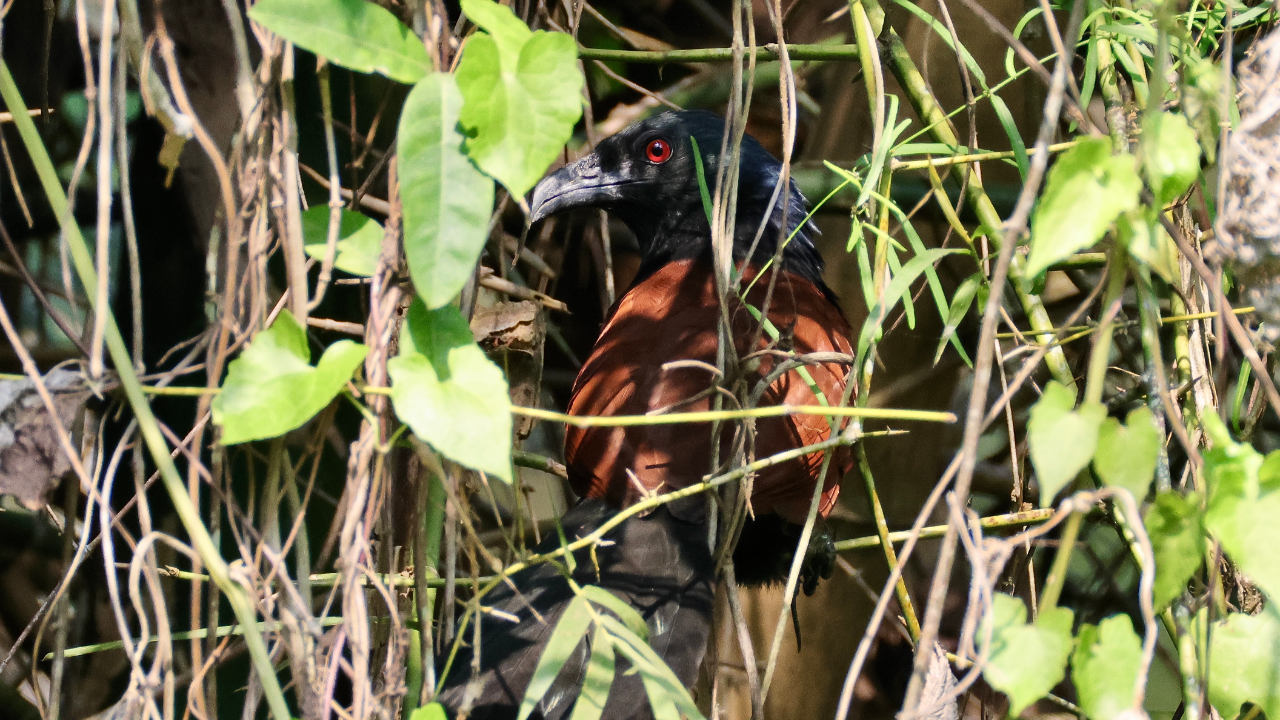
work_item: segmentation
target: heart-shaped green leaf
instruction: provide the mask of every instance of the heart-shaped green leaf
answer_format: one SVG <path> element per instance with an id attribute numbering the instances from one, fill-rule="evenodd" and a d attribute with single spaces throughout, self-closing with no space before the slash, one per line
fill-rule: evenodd
<path id="1" fill-rule="evenodd" d="M 1031 225 L 1031 249 L 1025 272 L 1028 278 L 1038 275 L 1054 263 L 1095 244 L 1121 213 L 1136 208 L 1141 185 L 1134 157 L 1127 153 L 1112 155 L 1110 141 L 1106 138 L 1084 139 L 1060 157 L 1048 174 L 1044 191 Z"/>
<path id="2" fill-rule="evenodd" d="M 1133 258 L 1157 272 L 1166 282 L 1175 283 L 1179 281 L 1179 252 L 1173 240 L 1158 219 L 1156 213 L 1160 212 L 1159 208 L 1140 208 L 1123 214 L 1117 222 L 1118 235 Z"/>
<path id="3" fill-rule="evenodd" d="M 1209 492 L 1204 522 L 1207 530 L 1220 541 L 1227 554 L 1264 592 L 1273 601 L 1280 597 L 1280 554 L 1274 551 L 1280 544 L 1280 494 L 1280 451 L 1273 452 L 1265 458 L 1249 445 L 1234 442 L 1216 413 L 1204 413 L 1203 421 L 1206 431 L 1214 441 L 1213 448 L 1204 453 L 1204 470 Z"/>
<path id="4" fill-rule="evenodd" d="M 1042 397 L 1031 409 L 1028 430 L 1031 460 L 1039 481 L 1041 507 L 1049 505 L 1057 494 L 1087 465 L 1094 454 L 1097 444 L 1099 427 L 1106 416 L 1106 408 L 1099 403 L 1088 403 L 1073 411 L 1075 394 L 1057 382 L 1050 382 L 1045 388 Z"/>
<path id="5" fill-rule="evenodd" d="M 367 347 L 349 340 L 341 340 L 327 347 L 316 367 L 310 365 L 310 351 L 305 331 L 287 310 L 283 309 L 271 327 L 258 333 L 239 357 L 231 362 L 221 392 L 212 403 L 213 422 L 222 427 L 220 442 L 227 445 L 279 436 L 299 427 L 321 410 L 339 393 L 366 355 Z"/>
<path id="6" fill-rule="evenodd" d="M 251 19 L 296 45 L 326 58 L 335 64 L 360 72 L 375 72 L 407 84 L 415 83 L 431 70 L 431 63 L 423 44 L 412 31 L 387 10 L 377 4 L 363 0 L 258 0 L 247 12 Z"/>
<path id="7" fill-rule="evenodd" d="M 992 611 L 986 622 L 993 623 L 987 665 L 982 674 L 990 685 L 1009 697 L 1010 703 L 1009 716 L 1016 717 L 1030 704 L 1043 697 L 1063 679 L 1072 647 L 1072 612 L 1064 607 L 1044 610 L 1033 624 L 1026 624 L 1026 608 L 1021 599 L 998 593 L 993 595 Z M 985 637 L 985 629 L 980 636 Z"/>
<path id="8" fill-rule="evenodd" d="M 443 706 L 437 702 L 433 702 L 415 709 L 410 716 L 410 720 L 448 720 L 447 714 Z"/>
<path id="9" fill-rule="evenodd" d="M 1129 412 L 1124 426 L 1115 417 L 1104 420 L 1098 431 L 1097 446 L 1093 462 L 1099 477 L 1109 486 L 1125 488 L 1131 492 L 1137 502 L 1145 499 L 1155 471 L 1162 438 L 1152 413 L 1145 406 Z"/>
<path id="10" fill-rule="evenodd" d="M 1200 171 L 1200 148 L 1196 134 L 1183 115 L 1160 111 L 1144 113 L 1140 149 L 1142 160 L 1142 169 L 1160 209 L 1179 197 L 1189 187 Z"/>
<path id="11" fill-rule="evenodd" d="M 489 360 L 473 339 L 467 322 L 453 305 L 430 311 L 420 300 L 415 300 L 407 313 L 400 337 L 400 355 L 388 361 L 388 372 L 392 381 L 391 395 L 397 416 L 411 428 L 415 435 L 455 462 L 512 482 L 511 447 L 512 424 L 507 383 L 500 369 Z"/>
<path id="12" fill-rule="evenodd" d="M 460 120 L 471 136 L 466 150 L 480 168 L 503 184 L 515 198 L 522 198 L 541 177 L 569 139 L 582 110 L 583 77 L 578 68 L 576 44 L 571 36 L 559 32 L 529 31 L 508 9 L 489 0 L 462 0 L 462 11 L 486 32 L 473 34 L 466 42 L 457 71 L 457 83 L 465 99 Z"/>
<path id="13" fill-rule="evenodd" d="M 1131 619 L 1123 614 L 1105 619 L 1099 626 L 1085 625 L 1079 630 L 1078 644 L 1072 658 L 1072 678 L 1077 690 L 1080 705 L 1091 720 L 1116 720 L 1126 711 L 1133 709 L 1142 654 L 1142 643 L 1134 631 Z"/>
<path id="14" fill-rule="evenodd" d="M 400 189 L 404 222 L 404 247 L 410 273 L 419 296 L 432 309 L 448 304 L 461 290 L 473 272 L 485 242 L 489 216 L 493 208 L 494 182 L 478 170 L 462 151 L 463 135 L 456 129 L 463 101 L 453 75 L 436 72 L 420 81 L 408 97 L 401 115 L 397 145 Z"/>
<path id="15" fill-rule="evenodd" d="M 1156 566 L 1156 575 L 1153 596 L 1156 611 L 1161 611 L 1185 591 L 1187 582 L 1204 561 L 1205 538 L 1201 520 L 1200 497 L 1195 495 L 1184 496 L 1174 491 L 1166 491 L 1158 494 L 1145 516 L 1144 523 L 1152 544 Z"/>
<path id="16" fill-rule="evenodd" d="M 1271 602 L 1258 614 L 1231 613 L 1225 621 L 1213 624 L 1209 651 L 1212 667 L 1208 680 L 1208 698 L 1223 718 L 1233 718 L 1239 716 L 1243 702 L 1250 702 L 1260 706 L 1267 717 L 1280 717 L 1280 614 Z M 1197 619 L 1202 628 L 1208 612 L 1202 609 Z"/>
<path id="17" fill-rule="evenodd" d="M 353 211 L 342 210 L 334 267 L 349 274 L 370 278 L 375 272 L 384 232 L 382 225 L 373 219 Z M 323 261 L 327 250 L 328 229 L 330 210 L 327 206 L 315 206 L 301 214 L 306 253 L 318 261 Z"/>

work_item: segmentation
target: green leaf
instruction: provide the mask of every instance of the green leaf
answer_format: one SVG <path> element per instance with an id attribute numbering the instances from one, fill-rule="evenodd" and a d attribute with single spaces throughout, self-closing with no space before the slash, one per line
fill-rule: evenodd
<path id="1" fill-rule="evenodd" d="M 1215 623 L 1212 629 L 1209 655 L 1212 667 L 1208 680 L 1208 698 L 1223 718 L 1233 718 L 1239 714 L 1243 703 L 1251 702 L 1261 707 L 1268 718 L 1280 716 L 1280 618 L 1274 605 L 1269 602 L 1260 614 L 1253 616 L 1241 613 L 1231 613 L 1222 623 Z M 1200 615 L 1202 628 L 1206 611 L 1202 610 Z"/>
<path id="2" fill-rule="evenodd" d="M 519 710 L 518 720 L 526 720 L 548 691 L 565 664 L 576 650 L 591 625 L 591 614 L 586 600 L 579 596 L 571 601 L 561 616 L 550 636 L 528 686 Z"/>
<path id="3" fill-rule="evenodd" d="M 384 233 L 382 224 L 357 212 L 342 210 L 334 268 L 356 276 L 369 277 L 374 275 Z M 301 214 L 306 253 L 318 261 L 323 261 L 326 254 L 330 208 L 326 206 L 315 206 Z"/>
<path id="4" fill-rule="evenodd" d="M 487 0 L 462 0 L 462 11 L 486 32 L 473 34 L 464 45 L 456 79 L 465 101 L 459 120 L 470 136 L 466 151 L 480 168 L 506 186 L 514 198 L 523 198 L 557 157 L 581 115 L 583 78 L 578 68 L 576 44 L 571 36 L 559 32 L 530 31 L 506 8 Z"/>
<path id="5" fill-rule="evenodd" d="M 1176 284 L 1180 280 L 1179 253 L 1175 243 L 1157 217 L 1158 208 L 1142 208 L 1123 214 L 1117 222 L 1118 235 L 1132 257 L 1154 270 L 1167 282 Z"/>
<path id="6" fill-rule="evenodd" d="M 473 339 L 467 322 L 453 305 L 430 311 L 418 299 L 409 308 L 400 337 L 400 355 L 388 361 L 388 372 L 392 381 L 391 397 L 397 416 L 411 428 L 415 435 L 455 462 L 512 483 L 511 448 L 512 425 L 507 384 L 501 370 L 488 359 Z"/>
<path id="7" fill-rule="evenodd" d="M 600 621 L 614 639 L 614 648 L 625 657 L 640 674 L 656 718 L 678 719 L 681 713 L 690 720 L 705 720 L 687 690 L 669 667 L 646 642 L 642 640 L 618 620 L 608 615 L 601 617 Z"/>
<path id="8" fill-rule="evenodd" d="M 306 333 L 288 310 L 283 309 L 271 327 L 258 333 L 239 357 L 231 362 L 221 392 L 212 402 L 213 422 L 222 427 L 220 443 L 229 445 L 279 436 L 301 426 L 326 406 L 342 389 L 366 356 L 367 346 L 348 340 L 341 340 L 327 347 L 316 367 L 310 365 L 310 353 Z"/>
<path id="9" fill-rule="evenodd" d="M 364 0 L 260 0 L 247 11 L 251 19 L 296 45 L 326 58 L 335 64 L 360 72 L 375 72 L 407 84 L 413 84 L 431 70 L 431 63 L 421 40 L 385 8 Z"/>
<path id="10" fill-rule="evenodd" d="M 1134 631 L 1130 618 L 1125 615 L 1116 615 L 1102 621 L 1099 626 L 1085 625 L 1079 630 L 1078 645 L 1072 658 L 1072 677 L 1078 693 L 1079 703 L 1090 720 L 1115 720 L 1126 711 L 1133 709 L 1142 654 L 1142 642 Z"/>
<path id="11" fill-rule="evenodd" d="M 450 303 L 467 282 L 483 249 L 494 198 L 494 183 L 477 169 L 462 151 L 463 136 L 456 130 L 463 102 L 453 74 L 433 73 L 417 84 L 406 100 L 400 121 L 397 145 L 400 190 L 403 209 L 405 254 L 416 290 L 428 307 L 434 309 Z"/>
<path id="12" fill-rule="evenodd" d="M 1145 515 L 1144 524 L 1151 541 L 1155 558 L 1156 572 L 1153 595 L 1156 612 L 1161 611 L 1184 592 L 1188 581 L 1203 562 L 1206 544 L 1201 522 L 1200 497 L 1195 495 L 1184 496 L 1174 491 L 1166 491 L 1158 494 Z"/>
<path id="13" fill-rule="evenodd" d="M 946 322 L 936 349 L 933 362 L 935 366 L 940 359 L 947 344 L 955 334 L 959 325 L 967 314 L 982 282 L 983 278 L 980 274 L 975 273 L 964 280 L 954 293 L 947 313 Z M 967 364 L 971 364 L 961 345 L 957 344 L 957 349 L 965 360 Z"/>
<path id="14" fill-rule="evenodd" d="M 611 611 L 634 633 L 642 640 L 648 642 L 648 626 L 643 618 L 630 604 L 601 587 L 593 585 L 582 586 L 581 594 L 589 600 Z"/>
<path id="15" fill-rule="evenodd" d="M 932 270 L 933 264 L 946 255 L 968 252 L 960 249 L 948 249 L 936 248 L 917 255 L 901 267 L 900 271 L 895 274 L 883 292 L 883 302 L 877 302 L 871 309 L 861 331 L 857 349 L 858 361 L 855 366 L 861 366 L 860 361 L 864 356 L 877 332 L 888 315 L 904 297 L 909 297 L 910 286 L 927 270 Z"/>
<path id="16" fill-rule="evenodd" d="M 709 226 L 714 225 L 713 214 L 713 204 L 708 187 L 702 156 L 696 138 L 691 135 L 690 140 L 693 151 L 694 160 L 700 195 L 704 212 Z"/>
<path id="17" fill-rule="evenodd" d="M 1143 172 L 1155 198 L 1158 208 L 1162 208 L 1184 193 L 1200 172 L 1200 148 L 1196 133 L 1183 115 L 1160 111 L 1145 113 L 1142 124 L 1141 152 Z"/>
<path id="18" fill-rule="evenodd" d="M 1204 470 L 1209 492 L 1204 526 L 1219 541 L 1227 554 L 1263 591 L 1273 602 L 1280 597 L 1280 554 L 1274 551 L 1280 544 L 1280 494 L 1280 450 L 1264 458 L 1250 446 L 1233 442 L 1216 413 L 1205 413 L 1202 420 L 1206 431 L 1214 441 L 1214 447 L 1204 453 Z"/>
<path id="19" fill-rule="evenodd" d="M 1038 275 L 1054 263 L 1095 244 L 1120 214 L 1137 206 L 1141 185 L 1134 157 L 1126 153 L 1112 156 L 1109 138 L 1093 138 L 1084 140 L 1061 156 L 1049 172 L 1044 191 L 1031 226 L 1031 249 L 1025 273 L 1028 278 Z"/>
<path id="20" fill-rule="evenodd" d="M 597 628 L 592 643 L 591 655 L 586 670 L 582 687 L 569 720 L 600 720 L 615 676 L 616 666 L 613 643 L 604 628 Z"/>
<path id="21" fill-rule="evenodd" d="M 1042 507 L 1049 505 L 1057 494 L 1082 470 L 1089 464 L 1098 442 L 1099 428 L 1106 416 L 1106 408 L 1099 403 L 1089 403 L 1074 411 L 1075 393 L 1056 382 L 1050 382 L 1039 401 L 1032 407 L 1028 424 L 1028 435 L 1031 459 L 1039 481 Z"/>
<path id="22" fill-rule="evenodd" d="M 1114 418 L 1106 418 L 1098 430 L 1097 447 L 1093 462 L 1095 470 L 1106 485 L 1124 488 L 1130 491 L 1137 503 L 1144 501 L 1155 472 L 1162 438 L 1152 413 L 1144 406 L 1129 412 L 1124 425 Z"/>
<path id="23" fill-rule="evenodd" d="M 989 684 L 1010 698 L 1009 716 L 1016 717 L 1028 706 L 1044 696 L 1063 679 L 1068 658 L 1072 649 L 1072 612 L 1065 608 L 1053 608 L 1043 611 L 1034 624 L 1026 624 L 1026 608 L 1021 599 L 998 593 L 993 596 L 992 612 L 985 622 L 993 622 L 988 664 L 982 673 Z M 986 637 L 984 629 L 979 637 Z"/>
<path id="24" fill-rule="evenodd" d="M 448 720 L 447 714 L 444 707 L 439 702 L 433 702 L 415 709 L 410 716 L 410 720 Z"/>

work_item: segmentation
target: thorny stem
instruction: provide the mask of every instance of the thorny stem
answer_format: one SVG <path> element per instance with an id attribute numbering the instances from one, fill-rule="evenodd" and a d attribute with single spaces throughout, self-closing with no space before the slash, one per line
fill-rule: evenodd
<path id="1" fill-rule="evenodd" d="M 1053 509 L 1038 509 L 982 518 L 979 524 L 983 529 L 994 529 L 1032 524 L 1046 521 L 1053 516 Z M 890 532 L 883 538 L 879 535 L 839 541 L 834 544 L 837 552 L 842 552 L 881 546 L 884 542 L 901 543 L 912 537 L 913 533 L 909 531 Z M 915 536 L 921 539 L 940 537 L 944 536 L 946 525 L 923 527 Z"/>
<path id="2" fill-rule="evenodd" d="M 891 573 L 899 564 L 890 536 L 882 506 L 880 502 L 865 450 L 865 444 L 859 442 L 857 450 L 859 468 L 864 480 L 877 530 L 879 544 L 882 548 Z M 900 576 L 895 586 L 895 593 L 906 621 L 908 631 L 913 642 L 919 641 L 921 629 L 917 615 L 906 586 L 905 579 Z"/>

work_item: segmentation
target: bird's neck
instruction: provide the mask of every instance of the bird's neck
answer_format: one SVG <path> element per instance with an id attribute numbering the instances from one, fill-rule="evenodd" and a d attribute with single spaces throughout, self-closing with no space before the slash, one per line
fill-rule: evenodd
<path id="1" fill-rule="evenodd" d="M 701 205 L 695 211 L 667 214 L 651 214 L 644 218 L 623 218 L 636 236 L 642 251 L 641 267 L 636 279 L 638 283 L 670 262 L 711 257 L 711 232 Z M 753 264 L 762 265 L 774 256 L 780 233 L 779 212 L 760 233 L 760 217 L 740 214 L 735 225 L 733 260 L 740 263 L 749 259 Z M 781 268 L 812 282 L 834 301 L 834 296 L 822 280 L 823 260 L 813 243 L 808 228 L 804 227 L 792 235 L 788 242 L 786 236 Z"/>
<path id="2" fill-rule="evenodd" d="M 672 215 L 646 218 L 643 223 L 624 218 L 639 242 L 641 251 L 640 268 L 632 287 L 644 281 L 664 266 L 682 260 L 699 260 L 712 261 L 712 242 L 706 218 L 700 206 L 694 218 Z M 814 283 L 833 305 L 839 306 L 836 296 L 822 279 L 823 260 L 809 236 L 808 229 L 804 228 L 792 236 L 782 253 L 782 269 Z M 760 267 L 773 258 L 778 239 L 778 223 L 771 223 L 759 234 L 759 219 L 744 218 L 740 216 L 733 233 L 733 261 L 743 264 L 755 246 L 749 262 Z"/>

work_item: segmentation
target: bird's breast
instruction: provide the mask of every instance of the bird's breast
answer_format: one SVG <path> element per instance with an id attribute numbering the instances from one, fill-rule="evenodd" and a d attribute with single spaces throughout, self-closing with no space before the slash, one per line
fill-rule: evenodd
<path id="1" fill-rule="evenodd" d="M 684 259 L 664 266 L 627 292 L 615 306 L 576 381 L 568 413 L 583 416 L 610 416 L 711 410 L 716 393 L 719 307 L 710 262 Z M 697 483 L 713 471 L 712 423 L 682 423 L 567 429 L 565 447 L 570 482 L 581 497 L 602 497 L 619 508 L 633 503 L 646 492 L 668 492 Z M 750 289 L 746 302 L 730 302 L 730 324 L 738 358 L 760 350 L 788 347 L 798 354 L 821 352 L 851 354 L 850 328 L 838 309 L 809 281 L 784 271 L 777 279 L 767 316 L 782 338 L 776 344 L 760 327 L 746 306 L 762 307 L 770 278 L 767 272 Z M 821 472 L 822 453 L 813 453 L 763 470 L 753 481 L 751 499 L 754 513 L 773 512 L 802 523 Z M 744 432 L 752 457 L 758 459 L 828 439 L 832 429 L 824 416 L 794 415 L 756 419 L 752 425 L 739 425 L 736 432 Z M 759 404 L 820 404 L 808 383 L 793 369 L 771 383 Z M 839 404 L 844 391 L 846 366 L 836 363 L 809 364 L 808 371 L 827 404 Z M 835 503 L 840 477 L 853 465 L 850 452 L 841 448 L 826 475 L 821 509 L 824 516 Z M 749 391 L 778 364 L 778 354 L 762 353 L 741 364 L 741 377 Z M 722 461 L 731 452 L 735 425 L 720 436 Z M 743 287 L 756 274 L 754 268 L 746 269 Z M 762 337 L 753 349 L 748 346 L 756 335 Z"/>

